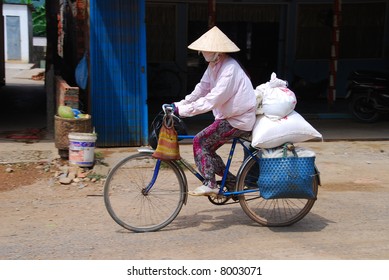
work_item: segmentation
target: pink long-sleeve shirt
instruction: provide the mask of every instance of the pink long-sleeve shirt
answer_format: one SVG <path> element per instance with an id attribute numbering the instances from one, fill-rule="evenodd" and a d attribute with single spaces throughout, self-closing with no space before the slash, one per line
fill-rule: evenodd
<path id="1" fill-rule="evenodd" d="M 193 92 L 180 101 L 175 103 L 178 108 L 180 116 L 185 117 L 189 117 L 208 112 L 212 110 L 215 119 L 225 119 L 235 128 L 245 131 L 252 131 L 255 122 L 256 102 L 256 98 L 252 84 L 249 78 L 236 60 L 228 56 L 215 65 L 209 65 L 200 81 L 196 86 Z"/>

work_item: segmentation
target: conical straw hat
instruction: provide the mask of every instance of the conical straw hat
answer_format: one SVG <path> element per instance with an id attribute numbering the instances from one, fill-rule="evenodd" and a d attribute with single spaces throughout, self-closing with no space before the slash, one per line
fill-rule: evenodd
<path id="1" fill-rule="evenodd" d="M 221 31 L 221 30 L 215 26 L 205 33 L 198 39 L 188 46 L 189 49 L 200 51 L 214 52 L 227 53 L 237 52 L 241 50 Z"/>

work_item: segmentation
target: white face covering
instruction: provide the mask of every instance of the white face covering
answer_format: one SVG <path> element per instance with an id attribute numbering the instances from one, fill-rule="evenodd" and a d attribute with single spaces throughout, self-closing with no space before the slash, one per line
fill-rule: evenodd
<path id="1" fill-rule="evenodd" d="M 208 62 L 214 62 L 218 59 L 219 53 L 212 52 L 208 52 L 202 51 L 202 53 L 204 57 L 204 59 Z"/>

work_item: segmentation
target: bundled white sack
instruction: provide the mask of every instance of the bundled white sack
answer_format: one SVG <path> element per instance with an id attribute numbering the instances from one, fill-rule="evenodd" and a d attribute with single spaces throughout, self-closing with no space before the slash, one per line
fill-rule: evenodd
<path id="1" fill-rule="evenodd" d="M 251 146 L 259 148 L 272 148 L 277 147 L 287 142 L 296 143 L 305 141 L 316 138 L 322 138 L 322 135 L 305 120 L 300 114 L 294 111 L 287 116 L 278 120 L 273 120 L 263 115 L 258 115 L 252 133 L 252 139 Z"/>
<path id="2" fill-rule="evenodd" d="M 255 89 L 255 93 L 257 98 L 257 109 L 256 114 L 263 114 L 272 119 L 280 119 L 288 115 L 294 110 L 297 103 L 297 100 L 294 92 L 287 88 L 287 82 L 283 80 L 277 78 L 276 74 L 272 73 L 270 82 L 265 83 L 260 85 Z"/>
<path id="3" fill-rule="evenodd" d="M 264 158 L 280 158 L 284 156 L 283 151 L 284 150 L 282 146 L 281 147 L 271 148 L 262 149 L 261 152 L 261 156 Z M 316 155 L 314 151 L 301 147 L 299 147 L 295 146 L 295 150 L 298 157 L 315 157 Z M 288 151 L 286 155 L 288 157 L 294 157 L 294 154 L 290 151 Z"/>

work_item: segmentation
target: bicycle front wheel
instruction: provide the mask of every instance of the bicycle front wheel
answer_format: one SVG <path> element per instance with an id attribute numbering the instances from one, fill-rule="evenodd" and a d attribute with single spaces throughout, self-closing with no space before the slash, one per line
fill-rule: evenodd
<path id="1" fill-rule="evenodd" d="M 246 161 L 239 176 L 237 190 L 240 191 L 244 191 L 250 189 L 254 189 L 257 191 L 242 193 L 244 194 L 239 195 L 239 201 L 242 209 L 252 220 L 264 226 L 273 227 L 288 226 L 297 222 L 307 215 L 313 206 L 316 200 L 314 199 L 299 199 L 293 198 L 271 199 L 265 199 L 260 196 L 259 190 L 257 184 L 259 169 L 258 162 L 251 157 L 250 160 Z M 318 190 L 318 181 L 315 175 L 313 182 L 313 190 L 316 197 Z"/>
<path id="2" fill-rule="evenodd" d="M 115 222 L 127 229 L 136 232 L 143 232 L 156 231 L 162 229 L 173 221 L 180 211 L 185 201 L 186 194 L 184 180 L 178 167 L 172 162 L 155 160 L 150 153 L 140 153 L 127 157 L 114 166 L 108 175 L 104 187 L 104 198 L 106 209 Z M 158 168 L 158 173 L 154 171 Z"/>

